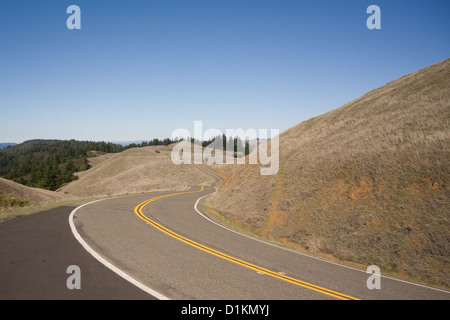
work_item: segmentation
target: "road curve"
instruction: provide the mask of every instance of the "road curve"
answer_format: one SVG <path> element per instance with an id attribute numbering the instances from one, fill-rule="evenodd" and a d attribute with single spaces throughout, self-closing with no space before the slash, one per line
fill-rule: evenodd
<path id="1" fill-rule="evenodd" d="M 89 204 L 77 209 L 73 217 L 73 227 L 88 247 L 100 255 L 102 260 L 118 269 L 136 282 L 156 293 L 161 297 L 171 299 L 245 300 L 356 299 L 450 299 L 450 292 L 441 289 L 433 288 L 382 276 L 380 289 L 369 289 L 366 284 L 370 275 L 366 272 L 292 251 L 257 240 L 228 229 L 206 217 L 203 213 L 200 199 L 214 192 L 215 186 L 192 187 L 185 191 L 134 195 L 107 199 Z M 222 178 L 202 166 L 198 168 L 216 177 L 219 185 Z"/>

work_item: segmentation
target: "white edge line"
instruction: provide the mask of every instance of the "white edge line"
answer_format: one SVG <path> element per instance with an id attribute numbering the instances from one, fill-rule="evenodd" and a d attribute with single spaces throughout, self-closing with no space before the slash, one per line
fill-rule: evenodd
<path id="1" fill-rule="evenodd" d="M 85 206 L 101 201 L 106 200 L 112 198 L 106 198 L 104 199 L 96 200 L 82 205 L 74 209 L 71 213 L 69 217 L 69 224 L 73 234 L 78 241 L 84 248 L 87 251 L 96 259 L 105 266 L 123 278 L 142 290 L 160 300 L 170 300 L 169 298 L 158 292 L 148 287 L 116 267 L 106 260 L 91 248 L 84 240 L 77 231 L 75 226 L 73 222 L 73 217 L 77 210 Z"/>
<path id="2" fill-rule="evenodd" d="M 255 241 L 281 249 L 310 258 L 342 267 L 365 273 L 367 273 L 366 271 L 349 266 L 317 257 L 300 252 L 271 243 L 261 240 L 251 236 L 232 229 L 225 226 L 219 223 L 208 217 L 199 211 L 197 207 L 198 203 L 204 198 L 209 196 L 219 191 L 215 186 L 216 191 L 201 197 L 197 199 L 196 204 L 195 202 L 194 208 L 197 212 L 200 215 L 207 220 L 227 230 L 235 233 Z M 401 282 L 425 288 L 443 292 L 449 294 L 450 294 L 450 291 L 425 285 L 404 280 L 388 276 L 383 275 L 379 275 L 384 278 Z"/>

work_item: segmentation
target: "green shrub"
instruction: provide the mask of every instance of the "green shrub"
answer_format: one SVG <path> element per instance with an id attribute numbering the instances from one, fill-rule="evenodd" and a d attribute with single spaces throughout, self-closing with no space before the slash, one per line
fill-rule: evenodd
<path id="1" fill-rule="evenodd" d="M 13 193 L 10 193 L 6 195 L 5 196 L 1 190 L 0 192 L 0 207 L 4 208 L 17 207 L 23 207 L 29 205 L 30 203 L 28 200 L 18 197 Z"/>

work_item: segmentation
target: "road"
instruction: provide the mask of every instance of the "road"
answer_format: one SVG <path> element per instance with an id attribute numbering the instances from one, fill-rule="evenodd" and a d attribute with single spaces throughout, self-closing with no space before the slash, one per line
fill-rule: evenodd
<path id="1" fill-rule="evenodd" d="M 367 286 L 369 276 L 366 272 L 275 246 L 228 229 L 204 215 L 200 199 L 216 191 L 215 186 L 194 186 L 184 191 L 123 196 L 92 202 L 77 208 L 63 207 L 0 223 L 0 299 L 156 299 L 189 300 L 268 300 L 407 299 L 450 299 L 449 291 L 415 284 L 382 276 L 380 280 L 381 288 L 369 290 Z M 69 275 L 66 268 L 72 264 L 80 267 L 81 289 L 68 289 L 66 283 Z M 218 185 L 221 178 L 216 175 Z"/>
<path id="2" fill-rule="evenodd" d="M 191 187 L 188 191 L 128 196 L 96 202 L 79 209 L 75 214 L 74 224 L 80 235 L 95 252 L 100 252 L 105 259 L 141 283 L 169 299 L 242 299 L 248 300 L 351 299 L 450 299 L 449 292 L 384 277 L 380 279 L 381 289 L 368 289 L 367 280 L 370 275 L 363 270 L 358 270 L 288 250 L 253 239 L 245 235 L 232 231 L 209 219 L 203 212 L 200 199 L 214 192 L 215 186 Z"/>
<path id="3" fill-rule="evenodd" d="M 0 300 L 60 300 L 109 299 L 155 299 L 107 268 L 86 251 L 74 237 L 68 223 L 68 217 L 75 207 L 65 206 L 23 217 L 19 217 L 0 223 Z M 72 273 L 67 273 L 67 268 L 72 265 L 80 266 L 81 276 L 81 289 L 68 289 L 67 282 Z"/>

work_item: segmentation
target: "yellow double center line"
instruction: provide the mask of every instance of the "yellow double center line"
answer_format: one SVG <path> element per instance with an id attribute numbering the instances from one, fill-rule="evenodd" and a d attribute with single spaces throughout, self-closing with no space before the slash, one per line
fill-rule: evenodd
<path id="1" fill-rule="evenodd" d="M 149 204 L 159 199 L 177 195 L 201 192 L 205 189 L 202 185 L 199 190 L 174 193 L 155 197 L 147 200 L 141 203 L 135 207 L 134 211 L 137 216 L 152 226 L 170 236 L 178 240 L 198 249 L 221 258 L 227 260 L 258 272 L 262 274 L 265 274 L 302 287 L 322 293 L 343 300 L 357 300 L 359 299 L 331 290 L 305 282 L 264 268 L 234 257 L 213 249 L 182 236 L 169 229 L 149 218 L 142 212 L 143 208 Z"/>

